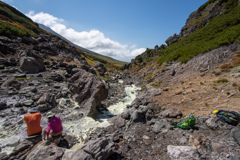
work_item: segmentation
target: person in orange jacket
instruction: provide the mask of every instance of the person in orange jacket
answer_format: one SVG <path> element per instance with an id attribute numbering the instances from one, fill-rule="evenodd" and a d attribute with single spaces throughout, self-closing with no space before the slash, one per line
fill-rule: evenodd
<path id="1" fill-rule="evenodd" d="M 37 135 L 41 136 L 42 134 L 42 127 L 40 126 L 41 116 L 41 112 L 40 114 L 36 108 L 33 108 L 29 110 L 30 114 L 24 116 L 24 120 L 27 125 L 27 133 L 28 137 L 33 136 L 37 136 Z"/>

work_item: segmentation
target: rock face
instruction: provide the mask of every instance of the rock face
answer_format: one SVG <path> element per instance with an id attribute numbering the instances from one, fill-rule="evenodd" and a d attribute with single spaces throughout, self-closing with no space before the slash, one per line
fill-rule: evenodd
<path id="1" fill-rule="evenodd" d="M 41 160 L 46 159 L 57 160 L 61 159 L 64 154 L 65 149 L 55 146 L 57 145 L 52 144 L 47 141 L 43 141 L 45 142 L 42 142 L 38 145 L 34 147 L 28 155 L 27 154 L 26 160 Z"/>
<path id="2" fill-rule="evenodd" d="M 31 149 L 42 140 L 42 137 L 38 137 L 40 138 L 31 139 L 27 139 L 21 142 L 21 143 L 17 145 L 13 151 L 9 156 L 9 158 L 11 157 L 13 159 L 25 159 Z"/>
<path id="3" fill-rule="evenodd" d="M 108 157 L 112 155 L 115 148 L 115 145 L 111 141 L 106 138 L 101 138 L 94 140 L 87 143 L 81 148 L 75 151 L 70 158 L 72 160 L 87 159 L 104 160 L 108 159 Z"/>
<path id="4" fill-rule="evenodd" d="M 83 113 L 88 116 L 94 116 L 98 113 L 97 109 L 102 106 L 101 102 L 108 97 L 108 89 L 109 89 L 107 85 L 104 81 L 102 81 L 95 75 L 86 71 L 81 69 L 78 73 L 74 74 L 69 80 L 69 89 L 75 101 L 78 102 L 81 107 Z"/>
<path id="5" fill-rule="evenodd" d="M 179 35 L 175 34 L 172 36 L 171 36 L 165 41 L 168 46 L 173 43 L 178 41 L 188 36 L 198 29 L 208 24 L 209 21 L 213 18 L 223 13 L 225 10 L 223 6 L 224 6 L 225 2 L 222 2 L 216 1 L 210 5 L 207 5 L 207 7 L 202 9 L 199 9 L 191 14 L 190 15 L 186 22 L 185 26 L 181 29 L 181 31 Z"/>

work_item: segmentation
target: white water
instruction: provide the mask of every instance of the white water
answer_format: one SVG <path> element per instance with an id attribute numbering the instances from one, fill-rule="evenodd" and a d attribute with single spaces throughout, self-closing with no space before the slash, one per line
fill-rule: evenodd
<path id="1" fill-rule="evenodd" d="M 125 91 L 127 95 L 122 101 L 108 107 L 108 110 L 110 111 L 103 111 L 103 114 L 98 115 L 96 119 L 96 120 L 90 117 L 84 117 L 80 119 L 69 122 L 64 122 L 63 127 L 69 132 L 71 132 L 68 134 L 74 135 L 82 142 L 87 136 L 86 134 L 92 131 L 98 127 L 107 127 L 111 124 L 110 123 L 108 120 L 111 116 L 120 114 L 125 110 L 127 105 L 131 104 L 132 102 L 136 97 L 136 91 L 140 89 L 135 86 L 136 85 L 131 85 L 133 86 L 129 86 L 125 87 Z M 119 83 L 123 83 L 121 80 Z"/>

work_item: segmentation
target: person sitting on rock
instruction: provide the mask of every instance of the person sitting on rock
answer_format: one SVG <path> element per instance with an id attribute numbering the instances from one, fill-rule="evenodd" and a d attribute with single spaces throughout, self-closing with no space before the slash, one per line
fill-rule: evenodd
<path id="1" fill-rule="evenodd" d="M 61 119 L 57 116 L 55 116 L 52 112 L 48 112 L 50 113 L 47 113 L 48 122 L 48 126 L 47 127 L 44 131 L 44 141 L 46 137 L 47 134 L 47 139 L 49 139 L 49 135 L 51 131 L 51 139 L 49 140 L 53 140 L 56 145 L 58 145 L 60 142 L 62 134 L 63 129 Z"/>
<path id="2" fill-rule="evenodd" d="M 41 136 L 42 134 L 42 127 L 40 125 L 41 117 L 41 113 L 39 113 L 37 108 L 33 108 L 29 110 L 30 114 L 24 116 L 24 120 L 27 125 L 27 133 L 28 137 Z"/>

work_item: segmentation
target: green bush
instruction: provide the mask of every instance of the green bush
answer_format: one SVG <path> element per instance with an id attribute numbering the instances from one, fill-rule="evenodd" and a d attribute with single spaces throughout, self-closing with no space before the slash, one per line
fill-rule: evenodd
<path id="1" fill-rule="evenodd" d="M 143 61 L 143 59 L 141 55 L 139 55 L 136 57 L 136 61 L 137 60 L 141 62 Z"/>
<path id="2" fill-rule="evenodd" d="M 216 83 L 225 83 L 229 81 L 226 79 L 221 79 L 216 81 L 218 82 Z"/>

